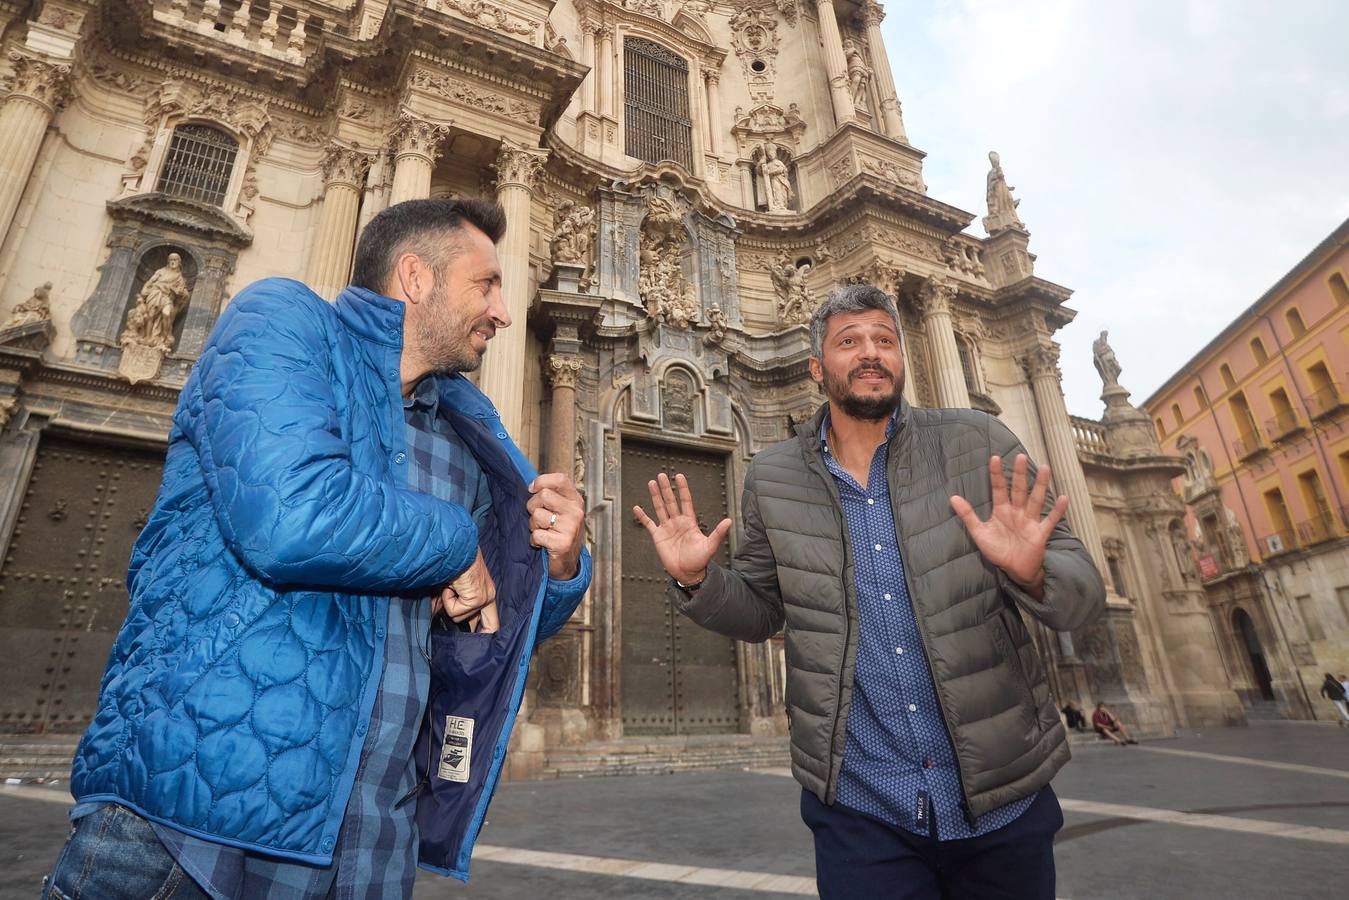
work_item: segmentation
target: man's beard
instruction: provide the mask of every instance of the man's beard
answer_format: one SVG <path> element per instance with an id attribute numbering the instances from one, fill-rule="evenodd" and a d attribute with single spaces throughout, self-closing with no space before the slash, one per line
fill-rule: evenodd
<path id="1" fill-rule="evenodd" d="M 873 422 L 888 418 L 900 404 L 904 382 L 902 369 L 898 376 L 882 365 L 864 363 L 851 370 L 844 379 L 836 379 L 827 368 L 823 368 L 825 393 L 831 403 L 852 418 Z M 893 388 L 889 395 L 861 396 L 852 392 L 849 385 L 853 377 L 865 371 L 876 371 L 890 378 Z"/>
<path id="2" fill-rule="evenodd" d="M 415 330 L 421 352 L 431 371 L 439 373 L 472 372 L 481 366 L 481 356 L 472 344 L 472 332 L 481 326 L 490 336 L 496 329 L 487 319 L 472 324 L 451 302 L 438 278 L 429 301 L 423 307 L 424 311 L 415 324 Z"/>

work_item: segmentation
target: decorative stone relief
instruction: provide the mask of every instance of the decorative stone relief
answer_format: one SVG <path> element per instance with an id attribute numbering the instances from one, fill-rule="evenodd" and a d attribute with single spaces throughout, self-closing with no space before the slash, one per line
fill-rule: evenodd
<path id="1" fill-rule="evenodd" d="M 140 94 L 151 89 L 152 83 L 148 78 L 100 63 L 96 62 L 89 65 L 88 72 L 95 82 L 107 88 L 131 94 Z"/>
<path id="2" fill-rule="evenodd" d="M 1057 381 L 1061 376 L 1058 366 L 1060 351 L 1057 343 L 1048 345 L 1038 345 L 1023 356 L 1022 360 L 1032 378 L 1051 378 Z"/>
<path id="3" fill-rule="evenodd" d="M 714 305 L 707 310 L 708 330 L 702 339 L 705 345 L 711 347 L 719 346 L 723 343 L 727 335 L 728 323 L 725 315 L 718 306 Z"/>
<path id="4" fill-rule="evenodd" d="M 739 106 L 735 112 L 732 133 L 736 140 L 739 154 L 742 158 L 751 158 L 755 150 L 770 142 L 794 154 L 798 149 L 807 126 L 800 114 L 798 105 L 792 102 L 785 111 L 780 107 L 771 103 L 764 102 L 755 106 L 747 113 Z"/>
<path id="5" fill-rule="evenodd" d="M 536 103 L 528 103 L 520 99 L 478 88 L 449 74 L 421 70 L 415 73 L 409 81 L 412 86 L 471 107 L 533 124 L 539 124 L 540 106 Z"/>
<path id="6" fill-rule="evenodd" d="M 697 317 L 698 307 L 693 288 L 683 273 L 683 258 L 689 241 L 680 212 L 671 200 L 654 193 L 650 198 L 647 213 L 642 222 L 639 265 L 639 294 L 649 315 L 676 328 L 685 328 Z"/>
<path id="7" fill-rule="evenodd" d="M 659 18 L 664 18 L 665 6 L 664 0 L 623 0 L 622 4 L 624 8 L 632 11 Z"/>
<path id="8" fill-rule="evenodd" d="M 346 184 L 358 189 L 362 186 L 371 162 L 369 156 L 357 149 L 334 144 L 329 147 L 322 162 L 325 185 Z"/>
<path id="9" fill-rule="evenodd" d="M 834 187 L 837 188 L 848 181 L 857 173 L 851 157 L 845 157 L 827 167 Z"/>
<path id="10" fill-rule="evenodd" d="M 556 207 L 554 219 L 554 233 L 550 243 L 551 258 L 554 264 L 569 264 L 582 267 L 583 272 L 578 286 L 584 291 L 589 289 L 593 274 L 592 253 L 596 224 L 594 211 L 591 207 L 578 204 L 568 198 Z"/>
<path id="11" fill-rule="evenodd" d="M 770 100 L 774 90 L 776 63 L 780 42 L 777 17 L 765 7 L 755 5 L 742 8 L 731 17 L 729 24 L 732 34 L 732 46 L 741 62 L 750 90 L 751 97 L 759 101 Z"/>
<path id="12" fill-rule="evenodd" d="M 963 242 L 957 237 L 953 237 L 944 244 L 941 251 L 943 259 L 950 270 L 975 278 L 982 279 L 986 277 L 985 269 L 981 259 L 979 249 L 972 245 Z"/>
<path id="13" fill-rule="evenodd" d="M 7 395 L 0 398 L 0 429 L 5 428 L 11 420 L 18 407 L 18 401 L 16 397 L 12 395 Z"/>
<path id="14" fill-rule="evenodd" d="M 14 94 L 29 98 L 44 106 L 54 113 L 65 107 L 72 95 L 70 86 L 71 64 L 51 61 L 41 56 L 18 50 L 12 50 L 8 53 L 13 69 L 13 76 L 8 88 Z"/>
<path id="15" fill-rule="evenodd" d="M 849 88 L 854 104 L 859 108 L 864 109 L 868 107 L 867 98 L 867 90 L 873 75 L 872 69 L 867 63 L 861 46 L 858 41 L 848 37 L 842 43 L 846 63 Z"/>
<path id="16" fill-rule="evenodd" d="M 547 151 L 527 149 L 503 141 L 497 158 L 493 168 L 496 173 L 498 187 L 510 184 L 519 184 L 532 189 L 547 157 Z"/>
<path id="17" fill-rule="evenodd" d="M 902 168 L 890 161 L 863 157 L 862 164 L 864 171 L 919 192 L 925 193 L 927 188 L 918 175 L 914 172 Z"/>
<path id="18" fill-rule="evenodd" d="M 662 410 L 664 427 L 669 430 L 687 433 L 694 433 L 696 426 L 694 403 L 698 391 L 690 375 L 674 367 L 665 373 L 662 385 Z"/>
<path id="19" fill-rule="evenodd" d="M 917 295 L 917 304 L 924 318 L 936 315 L 949 315 L 951 311 L 951 306 L 956 294 L 956 287 L 944 275 L 934 275 L 925 280 Z"/>
<path id="20" fill-rule="evenodd" d="M 172 351 L 175 343 L 174 326 L 187 304 L 191 292 L 179 252 L 170 252 L 165 265 L 156 270 L 143 284 L 129 312 L 119 342 L 123 351 L 118 372 L 134 384 L 157 376 L 164 356 Z"/>
<path id="21" fill-rule="evenodd" d="M 390 143 L 397 153 L 423 155 L 434 161 L 440 157 L 443 141 L 449 130 L 447 126 L 434 123 L 416 116 L 403 109 L 390 133 Z"/>
<path id="22" fill-rule="evenodd" d="M 791 260 L 788 252 L 784 249 L 779 258 L 768 267 L 777 295 L 777 307 L 779 323 L 785 327 L 807 323 L 810 319 L 815 307 L 806 284 L 806 277 L 811 267 L 807 264 L 799 267 Z"/>
<path id="23" fill-rule="evenodd" d="M 546 361 L 545 374 L 553 388 L 576 388 L 577 379 L 584 366 L 582 359 L 576 356 L 555 354 L 548 356 Z"/>
<path id="24" fill-rule="evenodd" d="M 0 329 L 0 335 L 13 329 L 32 324 L 51 321 L 51 312 L 49 300 L 52 283 L 46 282 L 35 289 L 30 298 L 21 302 L 12 310 L 9 318 Z"/>
<path id="25" fill-rule="evenodd" d="M 524 37 L 533 41 L 538 34 L 540 23 L 512 14 L 497 6 L 480 0 L 426 0 L 426 7 L 458 16 L 492 30 Z"/>

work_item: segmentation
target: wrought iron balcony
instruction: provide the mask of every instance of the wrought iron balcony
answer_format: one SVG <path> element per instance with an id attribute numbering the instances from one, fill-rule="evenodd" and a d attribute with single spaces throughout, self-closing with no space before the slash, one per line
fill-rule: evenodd
<path id="1" fill-rule="evenodd" d="M 1305 428 L 1294 411 L 1286 410 L 1267 420 L 1265 424 L 1265 431 L 1270 441 L 1276 442 L 1289 439 L 1302 432 Z"/>
<path id="2" fill-rule="evenodd" d="M 1346 404 L 1338 384 L 1332 382 L 1313 393 L 1306 401 L 1311 417 L 1317 419 L 1327 416 L 1337 411 L 1345 408 Z"/>
<path id="3" fill-rule="evenodd" d="M 1304 546 L 1323 542 L 1338 537 L 1336 524 L 1332 516 L 1328 514 L 1318 515 L 1306 521 L 1299 523 L 1296 528 L 1298 537 Z"/>
<path id="4" fill-rule="evenodd" d="M 1264 536 L 1260 539 L 1259 546 L 1262 556 L 1268 558 L 1297 549 L 1299 545 L 1294 530 L 1281 530 Z"/>
<path id="5" fill-rule="evenodd" d="M 1235 455 L 1243 461 L 1254 457 L 1269 450 L 1257 432 L 1251 432 L 1234 441 L 1233 448 Z"/>

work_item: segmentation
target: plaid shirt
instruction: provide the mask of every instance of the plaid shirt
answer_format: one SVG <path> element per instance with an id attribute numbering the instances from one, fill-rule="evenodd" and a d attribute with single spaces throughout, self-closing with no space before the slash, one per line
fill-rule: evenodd
<path id="1" fill-rule="evenodd" d="M 393 601 L 389 608 L 384 668 L 353 790 L 345 813 L 332 866 L 320 867 L 278 860 L 185 835 L 166 826 L 154 824 L 156 834 L 178 863 L 216 900 L 299 900 L 410 897 L 416 874 L 418 839 L 414 803 L 396 804 L 417 786 L 413 751 L 427 703 L 430 673 L 425 643 L 431 624 L 430 597 L 412 601 Z M 491 504 L 484 471 L 445 418 L 440 417 L 434 380 L 426 377 L 403 403 L 412 460 L 411 487 L 469 509 L 480 526 Z M 74 811 L 73 815 L 90 812 L 102 805 L 90 804 L 88 809 Z"/>

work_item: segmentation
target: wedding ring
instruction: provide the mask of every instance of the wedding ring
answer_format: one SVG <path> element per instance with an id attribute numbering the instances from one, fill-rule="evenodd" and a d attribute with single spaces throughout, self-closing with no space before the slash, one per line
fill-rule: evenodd
<path id="1" fill-rule="evenodd" d="M 556 524 L 558 519 L 558 515 L 556 513 L 552 513 L 547 528 L 552 529 Z"/>

